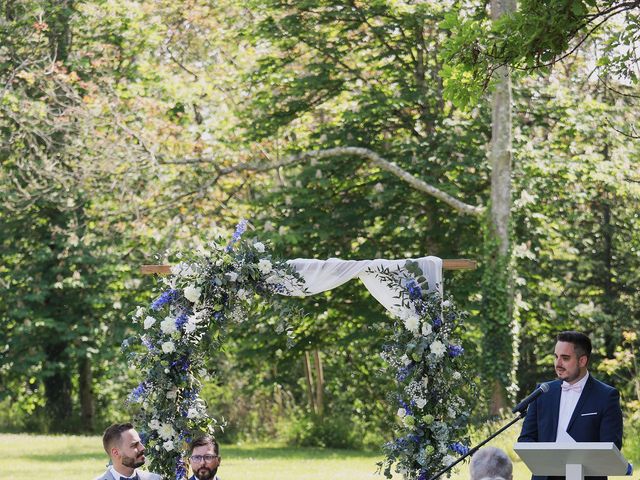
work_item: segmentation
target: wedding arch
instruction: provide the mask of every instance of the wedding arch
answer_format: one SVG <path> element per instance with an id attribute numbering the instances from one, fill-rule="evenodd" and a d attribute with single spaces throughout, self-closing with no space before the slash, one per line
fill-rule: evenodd
<path id="1" fill-rule="evenodd" d="M 464 316 L 450 299 L 442 299 L 442 260 L 436 257 L 396 260 L 328 260 L 298 259 L 285 261 L 272 258 L 265 244 L 255 239 L 244 239 L 247 222 L 241 220 L 229 242 L 213 241 L 196 252 L 179 253 L 180 262 L 172 266 L 144 266 L 143 273 L 168 273 L 160 279 L 162 292 L 149 306 L 137 308 L 133 318 L 140 326 L 140 334 L 123 344 L 145 379 L 130 393 L 130 400 L 141 404 L 138 425 L 151 456 L 150 468 L 166 477 L 185 480 L 188 474 L 184 457 L 190 440 L 204 433 L 214 435 L 220 426 L 216 418 L 210 416 L 200 395 L 201 379 L 206 375 L 204 360 L 211 348 L 221 345 L 228 322 L 248 322 L 246 313 L 254 301 L 268 302 L 274 309 L 287 309 L 277 300 L 283 296 L 307 296 L 335 288 L 354 278 L 359 278 L 375 299 L 387 309 L 392 320 L 389 341 L 382 355 L 396 382 L 397 421 L 393 440 L 383 446 L 385 458 L 380 467 L 389 479 L 395 470 L 408 480 L 426 480 L 435 472 L 455 461 L 455 454 L 466 454 L 466 431 L 469 408 L 461 393 L 470 383 L 463 369 L 464 350 L 458 339 Z M 451 261 L 451 268 L 469 268 L 470 261 Z"/>

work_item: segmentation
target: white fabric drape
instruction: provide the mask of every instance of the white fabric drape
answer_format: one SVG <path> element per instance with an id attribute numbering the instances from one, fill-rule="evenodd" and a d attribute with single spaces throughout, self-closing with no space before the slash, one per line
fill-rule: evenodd
<path id="1" fill-rule="evenodd" d="M 295 259 L 287 261 L 305 281 L 306 292 L 290 284 L 288 293 L 293 296 L 305 296 L 315 294 L 335 288 L 354 278 L 359 278 L 372 295 L 388 310 L 396 314 L 398 313 L 398 290 L 377 278 L 376 273 L 380 267 L 388 268 L 392 270 L 403 268 L 408 259 L 394 260 L 381 259 L 369 260 L 343 260 L 335 258 L 331 258 L 327 260 L 303 259 Z M 436 290 L 442 295 L 442 261 L 439 257 L 429 256 L 409 260 L 417 262 L 422 270 L 431 290 Z"/>

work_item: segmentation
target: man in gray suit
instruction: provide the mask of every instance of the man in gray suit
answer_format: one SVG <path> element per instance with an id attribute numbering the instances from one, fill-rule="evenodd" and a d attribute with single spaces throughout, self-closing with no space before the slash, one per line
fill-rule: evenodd
<path id="1" fill-rule="evenodd" d="M 111 464 L 106 472 L 95 480 L 162 480 L 161 476 L 157 474 L 136 469 L 145 463 L 144 448 L 139 435 L 131 423 L 112 424 L 106 429 L 103 435 L 103 445 L 106 452 L 109 456 L 111 460 Z"/>

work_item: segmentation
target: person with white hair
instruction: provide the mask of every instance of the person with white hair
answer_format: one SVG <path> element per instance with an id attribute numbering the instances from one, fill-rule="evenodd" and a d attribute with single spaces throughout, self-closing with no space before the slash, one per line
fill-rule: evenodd
<path id="1" fill-rule="evenodd" d="M 479 450 L 472 457 L 470 465 L 470 476 L 471 480 L 512 480 L 513 466 L 511 461 L 507 454 L 501 449 L 493 447 L 486 447 Z"/>

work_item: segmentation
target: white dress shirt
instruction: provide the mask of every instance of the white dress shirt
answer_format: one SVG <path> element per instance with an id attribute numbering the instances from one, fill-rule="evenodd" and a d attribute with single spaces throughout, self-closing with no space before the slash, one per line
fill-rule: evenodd
<path id="1" fill-rule="evenodd" d="M 118 472 L 112 465 L 110 468 L 111 473 L 115 480 L 119 480 L 121 476 L 122 477 L 134 477 L 137 473 L 136 469 L 131 475 L 125 475 Z"/>
<path id="2" fill-rule="evenodd" d="M 561 393 L 556 440 L 556 442 L 568 442 L 575 443 L 575 440 L 566 431 L 573 413 L 589 377 L 588 371 L 587 373 L 582 379 L 575 383 L 570 385 L 573 388 L 579 388 L 579 391 L 572 389 L 566 391 L 562 389 Z M 567 382 L 563 382 L 563 384 L 568 386 Z"/>

